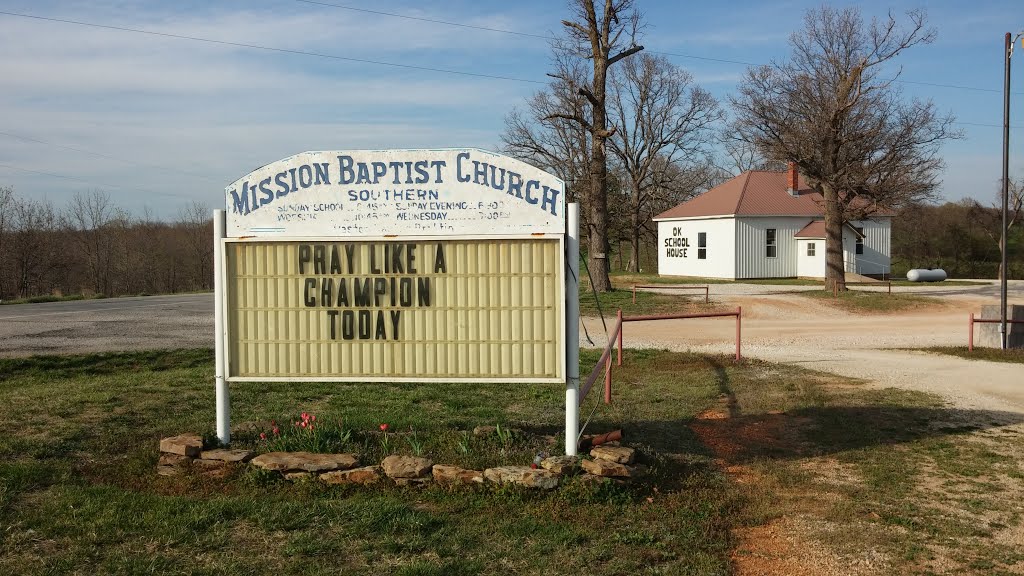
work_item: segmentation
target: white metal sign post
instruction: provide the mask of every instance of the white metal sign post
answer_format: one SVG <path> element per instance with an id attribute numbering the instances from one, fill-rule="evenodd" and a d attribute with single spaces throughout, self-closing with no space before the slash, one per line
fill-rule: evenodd
<path id="1" fill-rule="evenodd" d="M 214 210 L 213 215 L 214 245 L 215 320 L 215 385 L 217 422 L 216 431 L 218 439 L 225 444 L 230 443 L 230 406 L 228 386 L 226 378 L 226 372 L 224 348 L 226 338 L 224 316 L 224 287 L 225 281 L 223 256 L 225 232 L 225 210 Z"/>
<path id="2" fill-rule="evenodd" d="M 566 265 L 569 273 L 566 279 L 566 325 L 567 329 L 566 342 L 567 371 L 566 386 L 566 422 L 565 439 L 566 455 L 576 456 L 579 431 L 579 382 L 580 378 L 579 367 L 579 219 L 578 204 L 572 203 L 567 206 Z"/>
<path id="3" fill-rule="evenodd" d="M 575 451 L 578 407 L 577 265 L 578 231 L 575 214 L 567 235 L 564 183 L 556 177 L 517 160 L 477 149 L 305 152 L 256 169 L 225 188 L 226 210 L 214 213 L 215 253 L 217 436 L 225 444 L 230 441 L 228 384 L 243 381 L 557 382 L 566 384 L 567 451 Z"/>

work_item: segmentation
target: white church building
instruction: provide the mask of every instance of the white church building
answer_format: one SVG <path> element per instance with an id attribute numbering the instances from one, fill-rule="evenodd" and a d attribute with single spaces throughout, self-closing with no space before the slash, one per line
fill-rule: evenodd
<path id="1" fill-rule="evenodd" d="M 762 171 L 745 172 L 702 194 L 654 217 L 658 230 L 658 269 L 661 276 L 687 276 L 728 279 L 785 278 L 825 278 L 825 235 L 823 198 L 819 193 L 809 188 L 791 164 L 788 172 Z M 890 237 L 892 212 L 880 211 L 869 219 L 849 222 L 842 231 L 845 271 L 876 277 L 888 276 L 890 272 Z"/>

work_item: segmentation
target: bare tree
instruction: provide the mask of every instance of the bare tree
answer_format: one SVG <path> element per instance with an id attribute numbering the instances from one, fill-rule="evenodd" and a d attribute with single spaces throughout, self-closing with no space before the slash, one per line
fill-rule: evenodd
<path id="1" fill-rule="evenodd" d="M 751 144 L 770 161 L 793 161 L 824 198 L 826 237 L 826 288 L 846 289 L 842 245 L 842 226 L 846 221 L 864 218 L 881 208 L 894 209 L 907 202 L 932 196 L 943 163 L 937 152 L 945 139 L 960 137 L 951 127 L 952 116 L 939 117 L 931 101 L 903 101 L 890 73 L 883 68 L 908 48 L 933 41 L 936 32 L 926 26 L 926 13 L 918 10 L 908 12 L 909 26 L 901 28 L 891 14 L 885 19 L 865 24 L 857 8 L 839 10 L 826 6 L 806 12 L 803 29 L 791 35 L 792 56 L 789 62 L 748 69 L 737 96 L 731 98 L 737 117 L 733 127 L 737 137 Z"/>
<path id="2" fill-rule="evenodd" d="M 1007 243 L 1013 226 L 1019 222 L 1024 218 L 1024 178 L 1016 180 L 1009 178 L 1007 189 L 1007 203 L 1008 217 L 1006 225 L 1005 233 L 1000 235 L 1000 246 L 1001 256 L 1007 249 Z M 1002 263 L 1003 259 L 1001 257 L 1000 264 L 999 277 L 1002 278 Z M 1002 226 L 1002 222 L 1000 222 L 1000 229 Z"/>
<path id="3" fill-rule="evenodd" d="M 555 116 L 576 122 L 585 127 L 590 137 L 589 181 L 590 192 L 587 198 L 588 250 L 589 267 L 594 279 L 594 289 L 603 292 L 611 290 L 607 253 L 608 249 L 607 178 L 608 172 L 605 142 L 615 131 L 608 128 L 606 101 L 607 80 L 609 68 L 621 60 L 644 49 L 634 43 L 640 27 L 640 14 L 634 9 L 633 0 L 606 0 L 600 13 L 595 6 L 595 0 L 568 0 L 575 19 L 561 21 L 567 32 L 567 38 L 555 42 L 555 53 L 592 61 L 592 70 L 589 85 L 578 85 L 577 92 L 589 102 L 591 112 L 588 118 L 570 111 L 559 112 Z M 558 77 L 562 81 L 571 85 L 576 79 L 571 77 Z"/>
<path id="4" fill-rule="evenodd" d="M 549 88 L 534 95 L 528 102 L 525 110 L 514 109 L 505 119 L 505 129 L 502 135 L 503 150 L 508 154 L 554 174 L 566 182 L 567 201 L 585 202 L 589 178 L 589 150 L 588 133 L 585 127 L 589 122 L 589 112 L 586 99 L 577 90 L 584 80 L 585 72 L 581 60 L 563 57 L 558 60 L 559 70 Z M 583 123 L 565 118 L 566 114 L 585 119 Z"/>
<path id="5" fill-rule="evenodd" d="M 213 270 L 212 262 L 214 249 L 213 245 L 212 212 L 203 202 L 194 201 L 179 212 L 178 225 L 184 229 L 185 235 L 185 242 L 190 253 L 191 261 L 194 266 L 194 284 L 196 288 L 203 289 L 212 288 Z"/>
<path id="6" fill-rule="evenodd" d="M 8 253 L 7 235 L 9 232 L 11 218 L 9 213 L 15 200 L 14 191 L 13 187 L 9 186 L 0 186 L 0 298 L 3 298 L 7 293 L 8 272 L 7 269 Z"/>
<path id="7" fill-rule="evenodd" d="M 733 175 L 737 175 L 749 171 L 763 170 L 780 171 L 786 169 L 786 164 L 782 162 L 774 162 L 767 159 L 750 143 L 736 138 L 731 130 L 726 130 L 722 135 L 721 139 L 728 161 L 722 169 Z"/>
<path id="8" fill-rule="evenodd" d="M 1000 254 L 1005 250 L 1004 240 L 1009 238 L 1010 232 L 1017 223 L 1024 218 L 1024 178 L 1014 180 L 1011 176 L 1009 180 L 1007 203 L 1008 208 L 1006 234 L 1001 233 L 1002 223 L 1002 180 L 1000 179 L 999 187 L 995 200 L 989 209 L 983 209 L 982 205 L 975 200 L 968 200 L 968 207 L 972 210 L 969 214 L 972 220 L 981 221 L 983 224 L 982 228 L 988 237 L 999 246 Z M 999 269 L 997 277 L 1002 278 L 1002 259 L 1000 259 Z"/>
<path id="9" fill-rule="evenodd" d="M 607 140 L 626 176 L 628 219 L 628 235 L 631 245 L 631 254 L 626 270 L 637 271 L 641 232 L 653 215 L 650 209 L 656 196 L 670 189 L 672 178 L 711 163 L 712 126 L 723 118 L 716 100 L 707 92 L 694 84 L 692 76 L 663 57 L 648 55 L 641 55 L 626 60 L 611 76 L 609 114 L 613 135 Z"/>
<path id="10" fill-rule="evenodd" d="M 93 290 L 102 294 L 111 294 L 111 280 L 113 264 L 115 256 L 114 235 L 109 225 L 113 218 L 115 211 L 108 194 L 100 190 L 92 190 L 86 193 L 77 193 L 73 196 L 67 212 L 67 220 L 74 229 L 78 244 L 86 263 Z"/>
<path id="11" fill-rule="evenodd" d="M 11 239 L 10 254 L 16 291 L 19 296 L 28 297 L 40 294 L 48 291 L 47 275 L 57 266 L 61 259 L 57 237 L 58 219 L 51 204 L 46 201 L 20 200 L 16 199 L 11 203 L 10 218 Z"/>

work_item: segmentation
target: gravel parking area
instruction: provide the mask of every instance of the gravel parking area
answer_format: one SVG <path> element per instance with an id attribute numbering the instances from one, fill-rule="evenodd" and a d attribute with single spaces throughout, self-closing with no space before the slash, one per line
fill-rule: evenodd
<path id="1" fill-rule="evenodd" d="M 197 294 L 118 298 L 0 306 L 0 357 L 24 356 L 38 354 L 64 354 L 172 348 L 213 346 L 213 294 Z"/>
<path id="2" fill-rule="evenodd" d="M 827 303 L 793 294 L 817 287 L 740 284 L 715 284 L 710 287 L 711 299 L 726 308 L 743 307 L 742 350 L 744 356 L 778 362 L 795 363 L 808 368 L 865 380 L 874 385 L 937 392 L 957 407 L 1024 412 L 1024 369 L 1018 364 L 976 361 L 903 349 L 937 346 L 966 346 L 969 312 L 979 313 L 983 304 L 999 304 L 999 283 L 981 280 L 987 284 L 975 286 L 928 285 L 892 288 L 896 291 L 938 297 L 943 304 L 899 313 L 875 314 L 851 314 L 832 307 Z M 731 353 L 734 349 L 735 324 L 731 318 L 720 318 L 629 323 L 624 326 L 624 345 L 631 347 L 651 347 L 700 352 Z M 584 321 L 594 343 L 599 346 L 606 342 L 600 319 L 588 318 Z M 1010 304 L 1024 304 L 1024 281 L 1010 281 L 1008 291 Z M 857 290 L 879 288 L 856 286 Z"/>

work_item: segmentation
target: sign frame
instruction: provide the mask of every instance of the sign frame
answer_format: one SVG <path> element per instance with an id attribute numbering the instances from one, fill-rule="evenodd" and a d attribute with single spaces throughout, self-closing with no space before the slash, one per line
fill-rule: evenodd
<path id="1" fill-rule="evenodd" d="M 563 383 L 567 374 L 567 359 L 566 346 L 558 346 L 558 356 L 557 365 L 560 376 L 535 378 L 531 377 L 429 377 L 425 378 L 374 376 L 232 376 L 230 370 L 231 364 L 230 347 L 226 345 L 223 353 L 224 373 L 227 382 L 316 382 L 418 383 L 440 383 L 447 382 L 470 383 L 526 383 L 530 384 Z M 399 239 L 412 242 L 420 241 L 515 240 L 530 240 L 545 239 L 558 243 L 559 264 L 561 268 L 559 275 L 558 297 L 561 302 L 566 302 L 566 275 L 565 256 L 566 241 L 563 235 L 545 234 L 482 236 L 475 235 L 424 236 L 318 237 L 263 237 L 219 238 L 218 250 L 226 257 L 227 244 L 275 243 L 302 242 L 308 243 L 327 242 L 393 242 Z M 562 306 L 563 317 L 556 337 L 564 343 L 567 337 L 566 306 Z M 223 310 L 228 311 L 230 304 L 228 290 L 222 289 L 217 297 Z M 222 333 L 225 343 L 231 342 L 230 323 L 225 321 Z M 225 266 L 220 279 L 226 288 L 227 282 L 227 271 Z"/>

